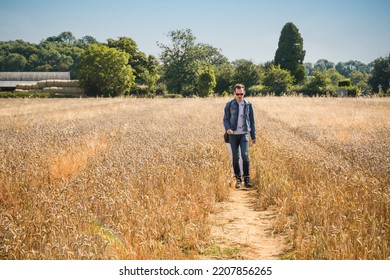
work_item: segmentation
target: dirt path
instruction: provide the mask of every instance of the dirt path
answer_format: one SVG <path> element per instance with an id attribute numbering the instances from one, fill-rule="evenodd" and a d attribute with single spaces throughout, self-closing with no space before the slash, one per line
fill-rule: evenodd
<path id="1" fill-rule="evenodd" d="M 283 237 L 278 235 L 272 235 L 271 227 L 275 214 L 270 211 L 258 211 L 254 210 L 252 200 L 254 195 L 254 191 L 238 190 L 232 190 L 229 201 L 218 203 L 216 211 L 212 216 L 213 225 L 211 231 L 211 235 L 218 253 L 212 256 L 216 259 L 243 259 L 250 260 L 267 259 L 265 260 L 279 259 L 285 248 L 285 241 Z"/>

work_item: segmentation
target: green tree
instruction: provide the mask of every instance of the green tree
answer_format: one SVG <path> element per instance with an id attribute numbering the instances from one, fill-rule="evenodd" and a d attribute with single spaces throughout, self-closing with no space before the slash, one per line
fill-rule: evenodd
<path id="1" fill-rule="evenodd" d="M 89 96 L 97 96 L 101 95 L 106 96 L 115 96 L 122 95 L 129 92 L 134 83 L 133 69 L 128 64 L 129 55 L 127 53 L 102 45 L 90 45 L 87 49 L 81 56 L 77 71 L 77 76 Z"/>
<path id="2" fill-rule="evenodd" d="M 69 71 L 73 64 L 74 64 L 74 60 L 72 56 L 76 53 L 73 47 L 67 48 L 70 46 L 65 46 L 65 44 L 55 43 L 46 41 L 39 44 L 39 58 L 38 63 L 37 70 L 42 68 L 50 68 L 51 71 Z M 51 67 L 47 67 L 48 64 Z"/>
<path id="3" fill-rule="evenodd" d="M 203 97 L 207 97 L 208 96 L 212 93 L 216 85 L 216 79 L 214 71 L 211 65 L 209 65 L 203 69 L 199 75 L 198 80 L 198 92 L 199 96 Z"/>
<path id="4" fill-rule="evenodd" d="M 47 38 L 46 41 L 49 42 L 57 43 L 74 44 L 76 41 L 76 39 L 71 32 L 67 31 L 66 31 L 64 32 L 63 32 L 57 36 L 52 36 Z"/>
<path id="5" fill-rule="evenodd" d="M 369 66 L 359 61 L 355 61 L 351 60 L 347 62 L 341 62 L 337 63 L 335 67 L 338 72 L 345 77 L 350 78 L 351 75 L 353 71 L 359 71 L 363 72 L 370 73 L 371 70 Z"/>
<path id="6" fill-rule="evenodd" d="M 79 57 L 86 47 L 86 45 L 76 40 L 70 32 L 64 32 L 57 36 L 50 37 L 37 44 L 33 44 L 20 40 L 4 42 L 0 42 L 0 54 L 1 60 L 5 62 L 0 65 L 0 69 L 4 68 L 5 65 L 8 71 L 70 71 L 73 79 L 75 76 L 75 65 L 77 62 Z M 17 54 L 18 56 L 13 55 L 6 60 L 3 59 L 12 54 Z M 16 59 L 20 62 L 16 63 L 15 59 Z M 26 64 L 24 61 L 25 58 Z"/>
<path id="7" fill-rule="evenodd" d="M 371 76 L 371 75 L 365 72 L 359 71 L 353 71 L 350 78 L 353 86 L 355 86 L 359 89 L 361 93 L 366 95 L 372 93 L 372 89 L 370 85 L 369 84 L 369 79 Z"/>
<path id="8" fill-rule="evenodd" d="M 227 62 L 223 64 L 216 67 L 216 83 L 215 92 L 219 93 L 220 94 L 225 93 L 223 92 L 229 93 L 232 91 L 232 87 L 234 74 L 234 66 L 229 62 Z"/>
<path id="9" fill-rule="evenodd" d="M 321 94 L 325 94 L 327 90 L 327 86 L 331 84 L 330 78 L 326 75 L 328 74 L 324 72 L 321 72 L 318 68 L 316 69 L 315 69 L 313 75 L 305 86 L 304 90 L 303 90 L 305 94 L 312 96 L 312 95 Z"/>
<path id="10" fill-rule="evenodd" d="M 293 85 L 293 80 L 294 80 L 289 70 L 283 69 L 278 65 L 279 66 L 271 66 L 271 68 L 270 69 L 266 71 L 265 76 L 263 81 L 263 85 L 266 87 L 266 91 L 276 93 L 274 94 L 279 95 L 284 92 L 288 92 L 289 88 L 289 87 Z"/>
<path id="11" fill-rule="evenodd" d="M 345 79 L 345 77 L 340 74 L 335 68 L 330 68 L 323 72 L 327 75 L 326 76 L 330 79 L 331 84 L 335 86 L 339 84 L 337 83 L 341 80 Z M 320 71 L 322 72 L 321 69 Z"/>
<path id="12" fill-rule="evenodd" d="M 244 84 L 246 88 L 249 88 L 260 83 L 261 77 L 261 68 L 252 61 L 244 59 L 240 59 L 233 62 L 233 65 L 235 69 L 233 79 L 233 84 L 240 83 Z"/>
<path id="13" fill-rule="evenodd" d="M 5 71 L 30 71 L 34 70 L 30 64 L 30 56 L 36 55 L 39 51 L 35 44 L 28 43 L 21 40 L 15 40 L 17 41 L 0 42 L 0 70 Z"/>
<path id="14" fill-rule="evenodd" d="M 0 60 L 0 69 L 3 71 L 23 71 L 28 62 L 26 58 L 24 56 L 17 53 L 11 53 L 1 59 Z"/>
<path id="15" fill-rule="evenodd" d="M 131 56 L 133 55 L 137 52 L 138 48 L 136 43 L 133 39 L 126 37 L 120 37 L 119 40 L 115 40 L 110 38 L 108 39 L 107 40 L 107 45 L 111 48 L 115 48 L 119 50 L 121 50 L 129 54 L 129 56 Z"/>
<path id="16" fill-rule="evenodd" d="M 227 63 L 229 63 L 228 59 L 221 53 L 221 50 L 214 47 L 208 44 L 204 44 L 200 43 L 196 44 L 195 48 L 197 53 L 197 59 L 203 63 L 207 65 L 212 65 L 216 67 L 221 66 Z"/>
<path id="17" fill-rule="evenodd" d="M 219 50 L 209 45 L 196 43 L 196 38 L 190 29 L 186 29 L 184 30 L 177 30 L 169 32 L 168 35 L 172 42 L 169 46 L 158 42 L 158 44 L 162 51 L 159 59 L 162 61 L 162 79 L 165 83 L 169 92 L 178 93 L 187 95 L 195 92 L 197 88 L 198 74 L 200 70 L 208 65 L 220 67 L 229 61 L 223 56 Z"/>
<path id="18" fill-rule="evenodd" d="M 160 76 L 159 73 L 159 64 L 157 60 L 153 55 L 149 55 L 147 58 L 145 67 L 143 72 L 140 76 L 140 80 L 145 82 L 145 83 L 148 87 L 150 91 L 154 92 L 156 87 L 156 84 Z"/>
<path id="19" fill-rule="evenodd" d="M 356 70 L 351 73 L 350 78 L 352 82 L 353 85 L 358 85 L 358 84 L 363 82 L 364 83 L 368 83 L 369 78 L 370 76 L 369 74 L 365 72 L 357 71 Z"/>
<path id="20" fill-rule="evenodd" d="M 323 72 L 329 69 L 334 68 L 334 63 L 329 61 L 325 59 L 321 59 L 319 60 L 314 64 L 314 68 L 318 68 L 319 70 Z"/>
<path id="21" fill-rule="evenodd" d="M 83 45 L 94 44 L 98 44 L 98 42 L 93 36 L 87 35 L 78 40 L 78 44 L 79 43 Z"/>
<path id="22" fill-rule="evenodd" d="M 306 76 L 305 73 L 305 68 L 303 64 L 299 64 L 298 67 L 297 71 L 295 72 L 294 79 L 294 83 L 297 84 L 304 84 Z"/>
<path id="23" fill-rule="evenodd" d="M 369 78 L 369 83 L 372 88 L 376 92 L 378 92 L 380 87 L 383 92 L 385 92 L 389 89 L 390 83 L 390 53 L 388 56 L 383 58 L 381 57 L 375 60 L 374 59 L 373 66 L 372 75 L 370 79 Z"/>
<path id="24" fill-rule="evenodd" d="M 278 44 L 278 48 L 276 51 L 274 61 L 275 65 L 280 65 L 281 69 L 285 69 L 290 71 L 294 78 L 294 83 L 300 84 L 304 81 L 305 75 L 305 68 L 303 67 L 303 63 L 305 55 L 305 50 L 303 50 L 303 40 L 299 31 L 297 27 L 293 23 L 289 22 L 290 23 L 286 23 L 281 32 Z"/>
<path id="25" fill-rule="evenodd" d="M 34 69 L 38 66 L 39 58 L 37 54 L 33 54 L 28 57 L 28 68 L 27 70 L 31 71 L 36 70 Z"/>
<path id="26" fill-rule="evenodd" d="M 311 76 L 313 72 L 314 68 L 313 64 L 309 62 L 303 64 L 305 71 L 305 76 Z"/>
<path id="27" fill-rule="evenodd" d="M 133 39 L 126 37 L 120 37 L 119 40 L 108 39 L 107 45 L 112 48 L 116 48 L 117 49 L 125 52 L 129 55 L 129 59 L 128 64 L 131 66 L 135 73 L 135 82 L 139 84 L 146 84 L 149 88 L 153 89 L 158 78 L 158 62 L 155 57 L 151 55 L 149 56 L 139 50 L 137 44 Z"/>
<path id="28" fill-rule="evenodd" d="M 193 81 L 196 81 L 197 65 L 197 54 L 195 42 L 196 38 L 189 29 L 184 30 L 169 31 L 168 35 L 172 41 L 172 45 L 165 45 L 159 42 L 159 46 L 162 50 L 160 58 L 163 63 L 163 79 L 167 86 L 168 91 L 175 93 L 186 94 L 185 91 L 194 90 L 194 85 Z"/>

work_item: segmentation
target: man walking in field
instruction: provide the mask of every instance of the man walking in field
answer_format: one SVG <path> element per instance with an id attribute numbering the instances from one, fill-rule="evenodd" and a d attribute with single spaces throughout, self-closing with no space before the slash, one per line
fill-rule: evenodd
<path id="1" fill-rule="evenodd" d="M 254 116 L 252 104 L 244 99 L 245 93 L 245 86 L 242 84 L 236 84 L 234 87 L 234 96 L 235 98 L 227 103 L 224 110 L 224 118 L 223 118 L 225 130 L 228 135 L 232 151 L 232 161 L 236 182 L 236 188 L 239 189 L 242 187 L 242 179 L 240 174 L 239 157 L 239 148 L 241 149 L 241 153 L 243 164 L 243 171 L 245 187 L 251 188 L 254 186 L 250 180 L 250 175 L 249 171 L 250 163 L 248 151 L 249 149 L 249 134 L 251 137 L 252 143 L 256 144 L 256 134 Z"/>

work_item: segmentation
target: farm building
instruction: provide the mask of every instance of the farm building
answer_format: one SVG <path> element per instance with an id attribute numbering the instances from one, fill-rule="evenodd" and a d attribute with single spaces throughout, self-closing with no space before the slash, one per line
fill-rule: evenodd
<path id="1" fill-rule="evenodd" d="M 16 89 L 16 85 L 21 84 L 35 84 L 39 81 L 46 80 L 70 80 L 70 72 L 0 72 L 0 91 L 12 91 Z"/>
<path id="2" fill-rule="evenodd" d="M 0 91 L 36 92 L 43 92 L 58 96 L 81 97 L 85 95 L 84 89 L 80 85 L 79 80 L 70 80 L 70 72 L 0 72 Z"/>

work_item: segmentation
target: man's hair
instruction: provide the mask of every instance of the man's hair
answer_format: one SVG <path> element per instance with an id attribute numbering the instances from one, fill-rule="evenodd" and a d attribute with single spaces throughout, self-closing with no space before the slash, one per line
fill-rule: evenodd
<path id="1" fill-rule="evenodd" d="M 233 91 L 234 90 L 235 91 L 237 89 L 241 89 L 245 90 L 245 86 L 242 84 L 238 84 L 234 85 Z"/>

